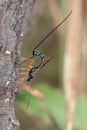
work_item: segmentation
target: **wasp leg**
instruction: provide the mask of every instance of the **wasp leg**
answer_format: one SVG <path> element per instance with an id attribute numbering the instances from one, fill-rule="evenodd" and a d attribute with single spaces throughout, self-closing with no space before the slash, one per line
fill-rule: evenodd
<path id="1" fill-rule="evenodd" d="M 17 56 L 16 58 L 20 60 L 20 61 L 27 60 L 27 59 L 28 58 L 24 57 Z"/>
<path id="2" fill-rule="evenodd" d="M 19 72 L 19 74 L 24 75 L 26 75 L 20 79 L 23 81 L 25 80 L 29 78 L 28 77 L 29 71 L 34 67 L 32 65 L 34 61 L 33 60 L 32 58 L 28 63 L 28 67 L 26 68 L 19 68 L 19 71 L 25 71 L 23 72 Z"/>
<path id="3" fill-rule="evenodd" d="M 28 74 L 25 74 L 25 76 L 20 78 L 21 81 L 25 81 L 28 77 Z"/>
<path id="4" fill-rule="evenodd" d="M 18 70 L 21 70 L 28 71 L 28 68 L 18 68 Z"/>
<path id="5" fill-rule="evenodd" d="M 25 81 L 28 75 L 27 73 L 28 72 L 28 68 L 19 68 L 19 71 L 22 71 L 22 72 L 19 72 L 19 75 L 23 75 L 23 77 L 20 78 L 21 81 Z M 24 71 L 24 72 L 23 72 Z"/>
<path id="6" fill-rule="evenodd" d="M 20 77 L 20 81 L 25 81 L 28 77 L 28 71 L 24 72 L 21 72 L 19 73 Z"/>

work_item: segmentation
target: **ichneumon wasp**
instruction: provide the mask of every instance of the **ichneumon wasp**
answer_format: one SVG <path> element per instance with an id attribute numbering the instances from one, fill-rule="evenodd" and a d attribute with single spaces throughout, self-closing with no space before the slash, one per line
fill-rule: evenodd
<path id="1" fill-rule="evenodd" d="M 28 58 L 18 65 L 18 66 L 22 66 L 20 65 L 27 61 L 30 61 L 28 63 L 28 67 L 26 68 L 19 68 L 22 70 L 26 70 L 28 73 L 24 76 L 26 77 L 21 78 L 22 81 L 25 80 L 29 82 L 31 82 L 31 81 L 39 70 L 44 66 L 52 59 L 54 55 L 51 56 L 47 58 L 46 57 L 43 53 L 37 50 L 41 44 L 43 44 L 46 39 L 55 31 L 57 31 L 55 30 L 59 28 L 57 27 L 59 27 L 67 20 L 65 19 L 69 19 L 67 18 L 71 15 L 72 11 L 64 18 L 64 20 L 60 22 L 57 26 L 46 35 L 34 48 L 32 52 L 32 56 L 29 58 Z M 41 63 L 37 66 L 33 67 L 32 65 L 34 61 L 33 58 L 35 57 L 39 57 L 41 59 Z"/>
<path id="2" fill-rule="evenodd" d="M 32 52 L 32 56 L 29 58 L 28 58 L 19 64 L 18 67 L 19 67 L 24 63 L 28 61 L 28 67 L 26 68 L 18 68 L 21 70 L 27 71 L 27 73 L 22 73 L 25 74 L 25 77 L 21 78 L 22 81 L 25 81 L 23 80 L 30 82 L 31 82 L 34 77 L 40 69 L 46 65 L 54 56 L 54 55 L 51 56 L 47 58 L 46 57 L 43 53 L 37 50 L 38 49 L 40 45 L 42 45 L 47 38 L 54 32 L 57 31 L 55 30 L 59 28 L 57 27 L 59 27 L 67 20 L 70 15 L 71 15 L 72 11 L 62 20 L 64 21 L 62 21 L 52 30 L 37 44 L 34 48 Z M 33 59 L 36 57 L 39 57 L 41 61 L 41 63 L 37 66 L 33 67 L 32 65 L 34 61 Z M 30 98 L 29 96 L 27 107 L 27 109 L 29 104 Z M 26 89 L 27 90 L 29 90 L 27 86 Z M 31 93 L 31 89 L 30 87 L 30 91 Z M 22 74 L 21 72 L 20 74 Z"/>

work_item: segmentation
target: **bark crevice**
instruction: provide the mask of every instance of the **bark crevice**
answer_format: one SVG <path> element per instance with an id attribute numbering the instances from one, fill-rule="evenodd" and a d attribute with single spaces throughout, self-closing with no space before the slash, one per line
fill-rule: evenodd
<path id="1" fill-rule="evenodd" d="M 15 95 L 16 92 L 18 87 L 16 82 L 18 78 L 16 67 L 18 63 L 18 58 L 16 58 L 20 56 L 20 51 L 24 36 L 27 30 L 27 26 L 29 30 L 31 28 L 31 24 L 28 24 L 31 22 L 31 18 L 35 0 L 1 0 L 0 3 L 0 130 L 14 130 L 18 128 L 19 126 L 19 122 L 16 120 L 15 115 L 14 109 Z"/>

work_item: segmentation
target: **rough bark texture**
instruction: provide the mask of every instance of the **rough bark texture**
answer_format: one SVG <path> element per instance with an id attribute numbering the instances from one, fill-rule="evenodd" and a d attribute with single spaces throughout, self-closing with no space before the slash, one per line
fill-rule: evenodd
<path id="1" fill-rule="evenodd" d="M 17 76 L 16 65 L 17 67 L 17 57 L 20 56 L 20 49 L 23 39 L 24 36 L 26 32 L 27 26 L 30 30 L 30 24 L 32 13 L 32 11 L 35 0 L 0 0 L 0 130 L 14 130 L 18 128 L 19 126 L 19 122 L 16 120 L 14 110 L 15 93 L 17 90 L 17 84 L 16 82 L 18 77 Z"/>

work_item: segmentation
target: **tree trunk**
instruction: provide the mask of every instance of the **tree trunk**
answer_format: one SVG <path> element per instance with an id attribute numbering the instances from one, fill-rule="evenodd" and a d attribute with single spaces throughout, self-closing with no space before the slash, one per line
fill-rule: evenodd
<path id="1" fill-rule="evenodd" d="M 17 87 L 18 87 L 16 82 L 18 78 L 17 72 L 16 68 L 18 63 L 18 58 L 16 58 L 20 56 L 20 49 L 22 44 L 23 38 L 26 32 L 28 26 L 30 30 L 30 24 L 32 13 L 32 11 L 35 0 L 0 0 L 0 130 L 14 130 L 18 128 L 19 127 L 19 123 L 16 119 L 15 117 L 14 108 L 15 94 L 17 91 Z"/>

